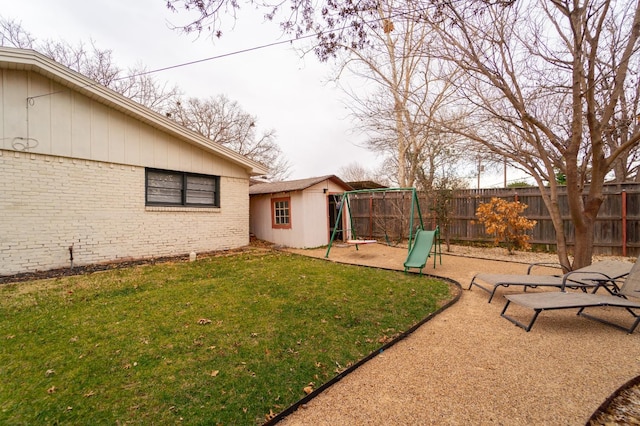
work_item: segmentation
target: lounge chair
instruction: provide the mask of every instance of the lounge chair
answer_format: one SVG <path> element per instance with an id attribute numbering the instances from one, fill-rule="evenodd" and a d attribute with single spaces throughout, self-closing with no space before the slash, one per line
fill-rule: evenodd
<path id="1" fill-rule="evenodd" d="M 566 283 L 562 275 L 537 275 L 531 274 L 535 267 L 546 266 L 560 267 L 560 264 L 538 263 L 530 264 L 526 274 L 500 274 L 478 273 L 472 279 L 469 285 L 468 290 L 475 286 L 489 294 L 488 304 L 492 301 L 498 287 L 523 286 L 525 293 L 528 288 L 545 287 L 551 287 L 560 288 L 564 286 L 568 288 L 597 291 L 598 287 L 611 288 L 610 292 L 617 292 L 616 281 L 627 275 L 633 266 L 630 262 L 608 260 L 597 262 L 572 272 L 571 277 Z M 488 284 L 488 287 L 481 284 L 478 280 Z"/>
<path id="2" fill-rule="evenodd" d="M 566 287 L 571 285 L 571 275 L 575 274 L 571 272 L 563 276 L 563 285 L 560 292 L 548 292 L 506 295 L 507 301 L 500 315 L 528 332 L 535 322 L 540 312 L 547 310 L 570 309 L 578 309 L 577 314 L 612 326 L 631 334 L 640 322 L 640 262 L 636 261 L 624 282 L 616 294 L 601 294 L 578 292 L 567 292 Z M 634 319 L 631 325 L 627 327 L 613 322 L 584 312 L 586 308 L 604 306 L 622 308 L 631 314 Z M 525 324 L 506 314 L 507 309 L 512 303 L 535 311 L 529 323 Z"/>

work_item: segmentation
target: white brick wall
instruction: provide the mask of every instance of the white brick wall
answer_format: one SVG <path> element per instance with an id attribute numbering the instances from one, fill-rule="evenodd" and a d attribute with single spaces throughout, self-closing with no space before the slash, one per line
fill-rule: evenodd
<path id="1" fill-rule="evenodd" d="M 248 179 L 221 177 L 221 208 L 215 209 L 145 207 L 145 171 L 142 167 L 0 150 L 0 275 L 4 275 L 69 266 L 69 246 L 73 245 L 74 265 L 81 265 L 118 260 L 166 256 L 234 248 L 249 244 L 249 210 Z"/>

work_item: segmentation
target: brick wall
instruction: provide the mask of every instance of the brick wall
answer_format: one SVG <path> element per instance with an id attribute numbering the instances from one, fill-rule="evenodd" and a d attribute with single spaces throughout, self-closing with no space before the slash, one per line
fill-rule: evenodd
<path id="1" fill-rule="evenodd" d="M 69 247 L 73 245 L 74 265 L 82 265 L 103 262 L 185 254 L 192 251 L 201 252 L 234 248 L 249 244 L 249 210 L 248 179 L 221 177 L 221 209 L 145 207 L 145 171 L 142 167 L 0 150 L 0 275 L 70 266 Z"/>

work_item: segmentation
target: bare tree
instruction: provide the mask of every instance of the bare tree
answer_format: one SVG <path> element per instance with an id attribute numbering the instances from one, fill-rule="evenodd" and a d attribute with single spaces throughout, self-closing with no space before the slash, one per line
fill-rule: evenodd
<path id="1" fill-rule="evenodd" d="M 603 138 L 607 151 L 614 151 L 619 147 L 627 144 L 640 127 L 640 79 L 635 72 L 640 69 L 640 55 L 634 55 L 629 66 L 630 72 L 629 78 L 624 81 L 619 102 L 615 111 L 611 116 L 608 126 L 603 130 Z M 625 182 L 631 180 L 640 180 L 640 145 L 628 147 L 613 163 L 613 177 L 615 182 Z M 621 31 L 620 25 L 625 23 L 613 21 L 606 24 L 603 30 L 607 38 L 611 40 L 607 47 L 613 50 L 608 58 L 608 62 L 603 62 L 598 64 L 603 75 L 614 75 L 617 71 L 617 61 L 621 53 L 614 51 L 622 46 L 624 41 L 620 39 L 626 31 Z M 612 84 L 614 79 L 602 79 L 597 82 L 596 96 L 610 97 L 612 92 L 615 88 Z"/>
<path id="2" fill-rule="evenodd" d="M 27 49 L 32 47 L 34 41 L 34 37 L 22 27 L 21 23 L 11 19 L 6 19 L 0 16 L 0 46 L 10 46 Z"/>
<path id="3" fill-rule="evenodd" d="M 411 10 L 405 1 L 388 0 L 377 5 L 378 21 L 364 23 L 370 39 L 367 46 L 359 49 L 346 45 L 342 73 L 347 70 L 367 83 L 363 93 L 350 90 L 351 110 L 362 131 L 369 135 L 367 147 L 386 156 L 396 172 L 394 180 L 401 187 L 418 186 L 425 189 L 431 188 L 438 175 L 445 169 L 447 164 L 456 164 L 464 152 L 459 143 L 459 139 L 441 129 L 441 122 L 451 120 L 452 114 L 448 107 L 454 93 L 452 81 L 456 78 L 457 71 L 446 62 L 429 56 L 428 48 L 438 41 L 429 34 L 429 27 L 419 20 L 419 13 Z M 403 14 L 393 14 L 396 9 L 406 10 Z M 376 25 L 379 21 L 384 22 L 382 26 Z"/>
<path id="4" fill-rule="evenodd" d="M 369 170 L 364 166 L 357 162 L 352 162 L 347 165 L 340 167 L 338 170 L 338 174 L 344 181 L 348 182 L 352 182 L 367 181 L 374 180 L 373 172 Z"/>
<path id="5" fill-rule="evenodd" d="M 629 67 L 636 64 L 638 38 L 640 34 L 640 10 L 637 4 L 630 1 L 616 2 L 605 0 L 541 0 L 516 3 L 507 7 L 499 4 L 488 6 L 478 13 L 473 2 L 447 3 L 437 15 L 425 16 L 443 41 L 442 55 L 464 71 L 467 77 L 458 88 L 461 99 L 460 107 L 467 110 L 467 120 L 449 129 L 481 144 L 484 148 L 517 164 L 535 179 L 541 190 L 555 228 L 560 262 L 568 267 L 578 268 L 591 263 L 595 219 L 603 200 L 602 194 L 605 178 L 621 155 L 639 143 L 640 133 L 636 130 L 617 146 L 606 146 L 605 135 L 623 99 L 624 89 L 632 75 L 640 71 Z M 569 263 L 569 252 L 558 200 L 559 189 L 555 177 L 558 170 L 565 175 L 571 221 L 575 228 L 574 264 Z M 619 37 L 614 38 L 604 29 L 610 26 L 617 28 Z M 611 90 L 600 91 L 604 81 Z"/>
<path id="6" fill-rule="evenodd" d="M 114 81 L 122 76 L 122 70 L 114 64 L 113 53 L 110 49 L 101 49 L 97 47 L 95 43 L 91 41 L 88 47 L 82 42 L 73 45 L 65 41 L 60 41 L 46 40 L 37 44 L 33 48 L 46 56 L 63 65 L 74 70 L 103 85 L 109 87 L 113 85 Z"/>
<path id="7" fill-rule="evenodd" d="M 110 88 L 127 97 L 160 113 L 164 113 L 170 101 L 180 95 L 178 87 L 158 83 L 142 65 L 130 69 L 126 72 L 115 64 L 112 50 L 99 48 L 92 40 L 88 45 L 82 42 L 74 45 L 66 41 L 45 40 L 40 42 L 33 37 L 14 20 L 0 18 L 0 45 L 13 47 L 34 49 L 55 61 L 84 75 L 100 84 Z"/>
<path id="8" fill-rule="evenodd" d="M 153 78 L 145 66 L 140 64 L 135 67 L 128 70 L 123 77 L 116 78 L 111 85 L 111 88 L 125 96 L 159 113 L 166 114 L 182 93 L 177 85 L 169 85 L 169 83 L 162 83 Z"/>
<path id="9" fill-rule="evenodd" d="M 157 112 L 165 114 L 171 103 L 182 94 L 176 85 L 171 86 L 167 83 L 159 83 L 146 69 L 143 65 L 139 65 L 126 71 L 115 65 L 112 49 L 99 49 L 92 40 L 88 47 L 83 43 L 74 46 L 67 42 L 47 40 L 37 46 L 37 50 L 59 63 L 77 71 L 97 82 Z"/>
<path id="10" fill-rule="evenodd" d="M 257 118 L 243 111 L 238 102 L 229 100 L 224 94 L 206 99 L 192 98 L 176 101 L 167 114 L 182 125 L 203 135 L 214 142 L 224 145 L 249 158 L 269 166 L 269 180 L 285 180 L 290 174 L 290 165 L 284 156 L 275 139 L 275 130 L 270 130 L 257 134 Z"/>
<path id="11" fill-rule="evenodd" d="M 216 37 L 221 37 L 226 28 L 231 28 L 242 6 L 264 10 L 265 19 L 277 21 L 283 32 L 292 34 L 297 37 L 313 34 L 317 41 L 315 52 L 321 60 L 326 60 L 345 48 L 361 49 L 367 46 L 369 41 L 369 29 L 384 29 L 384 21 L 379 20 L 378 11 L 380 4 L 379 0 L 350 0 L 317 2 L 310 0 L 264 0 L 257 2 L 250 0 L 243 2 L 236 0 L 166 0 L 167 8 L 183 17 L 187 17 L 185 22 L 175 25 L 174 29 L 189 33 L 207 33 Z M 414 10 L 425 8 L 424 4 L 416 5 Z M 432 0 L 429 4 L 445 0 Z"/>
<path id="12" fill-rule="evenodd" d="M 453 197 L 456 190 L 467 188 L 468 184 L 465 179 L 453 176 L 445 176 L 435 181 L 431 190 L 427 194 L 430 201 L 430 209 L 439 227 L 440 232 L 445 241 L 447 253 L 451 251 L 450 227 L 454 213 Z"/>

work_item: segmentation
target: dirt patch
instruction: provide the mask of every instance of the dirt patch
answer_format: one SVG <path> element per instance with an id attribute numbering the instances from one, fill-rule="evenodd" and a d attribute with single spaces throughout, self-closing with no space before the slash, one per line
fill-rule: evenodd
<path id="1" fill-rule="evenodd" d="M 126 260 L 109 262 L 55 269 L 0 276 L 0 284 L 4 284 L 44 279 L 59 278 L 67 276 L 83 275 L 117 269 L 126 268 L 143 265 L 151 265 L 170 262 L 189 261 L 189 254 L 182 255 L 157 257 L 140 259 Z M 245 247 L 236 249 L 197 253 L 198 258 L 227 255 L 231 255 L 252 249 L 252 247 Z M 271 246 L 263 243 L 261 244 L 256 244 L 256 248 L 267 248 Z"/>

